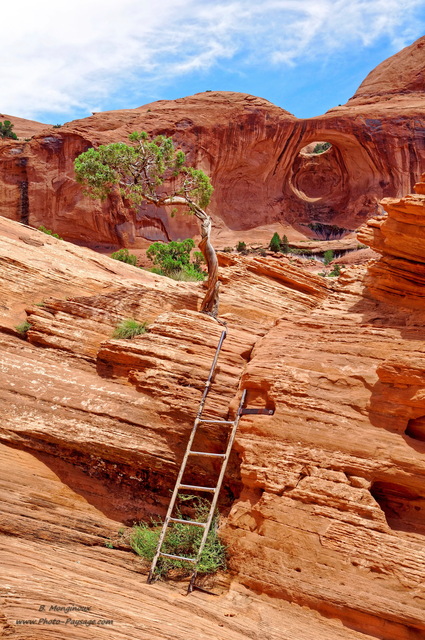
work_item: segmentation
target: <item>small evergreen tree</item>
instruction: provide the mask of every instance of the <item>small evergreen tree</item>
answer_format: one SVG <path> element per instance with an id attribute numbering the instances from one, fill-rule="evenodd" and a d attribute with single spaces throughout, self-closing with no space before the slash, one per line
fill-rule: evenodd
<path id="1" fill-rule="evenodd" d="M 17 140 L 18 136 L 12 130 L 14 126 L 8 119 L 3 122 L 0 121 L 0 138 L 8 138 Z"/>
<path id="2" fill-rule="evenodd" d="M 334 252 L 331 250 L 326 250 L 324 253 L 324 265 L 326 266 L 330 264 L 334 258 Z"/>
<path id="3" fill-rule="evenodd" d="M 270 242 L 269 247 L 271 251 L 276 252 L 280 252 L 281 248 L 281 241 L 278 233 L 276 232 L 275 232 Z"/>
<path id="4" fill-rule="evenodd" d="M 288 239 L 286 235 L 285 234 L 282 238 L 281 243 L 281 249 L 282 253 L 286 254 L 289 253 L 290 249 Z"/>

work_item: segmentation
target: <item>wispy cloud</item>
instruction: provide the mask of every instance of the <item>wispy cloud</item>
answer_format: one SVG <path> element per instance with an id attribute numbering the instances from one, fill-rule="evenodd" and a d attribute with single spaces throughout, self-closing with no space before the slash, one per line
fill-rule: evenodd
<path id="1" fill-rule="evenodd" d="M 145 0 L 75 0 L 67 4 L 49 0 L 14 0 L 2 8 L 2 36 L 0 40 L 1 67 L 0 72 L 1 99 L 0 108 L 3 112 L 30 117 L 46 111 L 66 115 L 77 109 L 90 110 L 95 105 L 102 105 L 118 86 L 125 88 L 126 82 L 160 86 L 169 80 L 190 73 L 207 70 L 224 63 L 238 71 L 251 65 L 297 66 L 298 61 L 329 56 L 331 52 L 347 50 L 352 47 L 368 47 L 383 37 L 392 42 L 395 52 L 420 34 L 421 25 L 413 18 L 423 5 L 423 0 L 261 0 L 160 0 L 156 3 Z"/>

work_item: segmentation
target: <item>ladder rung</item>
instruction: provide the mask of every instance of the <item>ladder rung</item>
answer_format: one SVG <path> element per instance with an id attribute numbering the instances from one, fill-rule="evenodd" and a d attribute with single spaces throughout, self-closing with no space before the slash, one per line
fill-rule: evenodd
<path id="1" fill-rule="evenodd" d="M 172 559 L 176 559 L 190 562 L 195 563 L 196 563 L 196 559 L 183 557 L 181 556 L 174 555 L 161 552 L 160 553 L 159 555 L 163 557 L 167 557 Z"/>
<path id="2" fill-rule="evenodd" d="M 213 453 L 205 452 L 193 451 L 189 451 L 189 454 L 194 455 L 204 456 L 211 457 L 223 458 L 227 455 L 224 453 Z"/>
<path id="3" fill-rule="evenodd" d="M 169 521 L 172 522 L 176 523 L 187 524 L 196 526 L 205 527 L 206 525 L 206 523 L 182 519 L 174 518 L 169 518 Z"/>
<path id="4" fill-rule="evenodd" d="M 214 487 L 205 487 L 193 485 L 179 484 L 179 489 L 197 490 L 210 492 L 214 493 L 217 489 Z"/>
<path id="5" fill-rule="evenodd" d="M 232 424 L 235 422 L 233 421 L 217 420 L 203 419 L 199 419 L 200 422 L 208 423 L 223 424 Z"/>

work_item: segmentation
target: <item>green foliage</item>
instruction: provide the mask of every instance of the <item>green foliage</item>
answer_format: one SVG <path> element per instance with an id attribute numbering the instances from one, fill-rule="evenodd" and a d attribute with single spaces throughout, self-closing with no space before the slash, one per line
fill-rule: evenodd
<path id="1" fill-rule="evenodd" d="M 168 243 L 154 242 L 148 249 L 146 253 L 147 257 L 152 260 L 155 266 L 151 271 L 160 275 L 164 275 L 179 281 L 201 281 L 205 279 L 206 275 L 201 266 L 204 261 L 203 256 L 201 252 L 194 252 L 194 262 L 190 262 L 191 252 L 195 245 L 193 239 L 189 238 L 182 241 L 172 241 Z"/>
<path id="2" fill-rule="evenodd" d="M 331 147 L 331 143 L 327 142 L 323 142 L 321 143 L 317 143 L 313 150 L 312 154 L 319 154 L 323 153 Z"/>
<path id="3" fill-rule="evenodd" d="M 341 269 L 339 264 L 335 264 L 332 270 L 329 274 L 330 277 L 336 277 L 340 275 L 341 273 Z"/>
<path id="4" fill-rule="evenodd" d="M 165 275 L 169 272 L 179 270 L 184 266 L 189 265 L 191 252 L 194 247 L 194 241 L 190 238 L 189 238 L 180 242 L 176 241 L 172 241 L 168 243 L 156 242 L 151 245 L 147 250 L 146 254 L 148 258 L 152 260 L 154 264 L 158 266 Z"/>
<path id="5" fill-rule="evenodd" d="M 288 252 L 294 255 L 303 256 L 310 256 L 312 255 L 312 251 L 310 249 L 306 249 L 292 248 L 288 247 Z"/>
<path id="6" fill-rule="evenodd" d="M 110 257 L 114 259 L 131 265 L 136 266 L 137 262 L 137 256 L 133 254 L 130 254 L 127 248 L 124 248 L 112 253 Z"/>
<path id="7" fill-rule="evenodd" d="M 57 233 L 55 233 L 51 230 L 43 226 L 39 226 L 37 230 L 41 231 L 46 234 L 61 240 L 63 240 L 62 236 L 61 238 Z"/>
<path id="8" fill-rule="evenodd" d="M 53 125 L 53 128 L 61 128 L 62 126 L 62 124 L 57 124 Z"/>
<path id="9" fill-rule="evenodd" d="M 15 127 L 14 126 L 9 120 L 4 120 L 4 122 L 0 122 L 0 138 L 7 138 L 17 140 L 18 136 L 11 130 Z"/>
<path id="10" fill-rule="evenodd" d="M 281 249 L 282 253 L 286 254 L 289 253 L 290 249 L 288 239 L 286 235 L 285 234 L 282 238 L 281 243 Z"/>
<path id="11" fill-rule="evenodd" d="M 239 241 L 236 247 L 236 250 L 241 253 L 245 252 L 246 250 L 246 243 L 242 241 Z"/>
<path id="12" fill-rule="evenodd" d="M 232 247 L 227 246 L 225 247 L 224 247 L 222 251 L 228 253 L 232 253 L 233 251 Z"/>
<path id="13" fill-rule="evenodd" d="M 271 251 L 276 252 L 280 252 L 281 246 L 281 240 L 278 233 L 276 232 L 275 232 L 270 242 L 269 247 Z"/>
<path id="14" fill-rule="evenodd" d="M 172 522 L 168 528 L 162 549 L 164 553 L 189 557 L 196 557 L 203 533 L 203 529 L 199 527 Z M 220 541 L 216 532 L 218 521 L 218 513 L 216 513 L 198 566 L 198 572 L 202 574 L 214 574 L 217 570 L 226 568 L 226 548 Z M 158 521 L 153 521 L 150 526 L 144 523 L 134 526 L 130 538 L 130 545 L 135 552 L 149 562 L 151 562 L 155 554 L 161 530 L 162 523 Z M 191 574 L 193 566 L 187 562 L 160 557 L 156 569 L 157 576 L 165 577 L 170 569 L 177 569 L 181 577 Z M 195 520 L 205 522 L 207 517 L 209 505 L 207 500 L 192 496 L 180 496 L 186 500 L 195 500 Z M 186 519 L 178 509 L 176 517 L 180 519 Z"/>
<path id="15" fill-rule="evenodd" d="M 20 333 L 22 336 L 26 336 L 26 334 L 31 327 L 32 326 L 27 320 L 23 322 L 15 327 L 15 328 L 19 334 Z"/>
<path id="16" fill-rule="evenodd" d="M 77 181 L 83 185 L 86 194 L 94 198 L 104 199 L 113 192 L 118 192 L 129 201 L 132 206 L 136 206 L 145 201 L 158 205 L 164 204 L 185 203 L 189 211 L 196 205 L 204 209 L 209 203 L 213 190 L 209 177 L 204 172 L 185 165 L 186 159 L 183 151 L 175 149 L 172 139 L 160 134 L 150 141 L 147 132 L 133 132 L 129 137 L 130 145 L 122 142 L 102 145 L 97 149 L 89 149 L 76 158 L 74 165 Z"/>
<path id="17" fill-rule="evenodd" d="M 326 266 L 330 264 L 334 258 L 334 253 L 332 250 L 328 250 L 324 252 L 324 265 Z"/>
<path id="18" fill-rule="evenodd" d="M 146 322 L 141 323 L 133 319 L 126 319 L 119 324 L 114 331 L 113 336 L 114 338 L 123 339 L 130 339 L 138 335 L 145 334 L 148 330 L 148 326 Z"/>

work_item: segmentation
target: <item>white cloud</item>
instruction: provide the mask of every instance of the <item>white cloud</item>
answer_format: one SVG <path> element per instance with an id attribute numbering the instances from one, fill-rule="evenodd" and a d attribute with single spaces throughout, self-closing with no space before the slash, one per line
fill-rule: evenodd
<path id="1" fill-rule="evenodd" d="M 296 65 L 298 61 L 328 55 L 334 51 L 367 46 L 384 37 L 392 41 L 395 52 L 418 35 L 418 27 L 413 18 L 414 12 L 423 6 L 423 0 L 262 0 L 261 4 L 256 0 L 159 0 L 156 4 L 145 0 L 75 0 L 69 3 L 47 0 L 14 0 L 2 8 L 2 36 L 0 42 L 1 65 L 0 74 L 1 97 L 0 108 L 4 113 L 33 117 L 44 111 L 65 115 L 76 109 L 90 110 L 92 104 L 100 105 L 120 86 L 124 87 L 126 82 L 154 85 L 194 71 L 202 71 L 224 62 L 236 70 L 250 64 Z"/>

